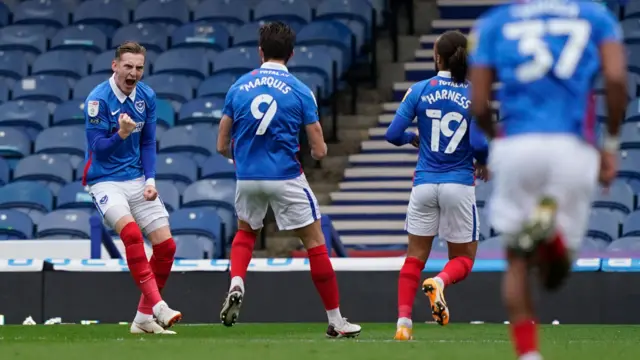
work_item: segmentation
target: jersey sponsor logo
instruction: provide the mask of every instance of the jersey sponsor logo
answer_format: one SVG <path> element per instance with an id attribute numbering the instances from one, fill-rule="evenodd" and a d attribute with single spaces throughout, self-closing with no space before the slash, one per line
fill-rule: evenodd
<path id="1" fill-rule="evenodd" d="M 91 100 L 93 101 L 88 101 L 88 107 L 87 112 L 90 117 L 95 117 L 98 115 L 99 111 L 99 101 Z"/>
<path id="2" fill-rule="evenodd" d="M 142 122 L 137 122 L 135 128 L 132 133 L 136 133 L 142 131 L 143 128 L 145 123 L 144 121 L 140 121 Z"/>
<path id="3" fill-rule="evenodd" d="M 412 89 L 413 88 L 409 88 L 406 92 L 402 100 L 402 102 L 404 102 L 408 95 L 411 93 Z"/>
<path id="4" fill-rule="evenodd" d="M 88 121 L 92 124 L 96 125 L 100 123 L 100 122 L 99 118 L 92 118 Z"/>
<path id="5" fill-rule="evenodd" d="M 136 111 L 137 111 L 142 114 L 145 110 L 145 104 L 144 100 L 139 100 L 135 102 L 135 107 Z"/>

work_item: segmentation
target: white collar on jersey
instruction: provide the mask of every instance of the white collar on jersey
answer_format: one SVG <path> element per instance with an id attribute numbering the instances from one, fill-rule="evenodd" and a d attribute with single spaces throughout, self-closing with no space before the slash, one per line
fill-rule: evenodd
<path id="1" fill-rule="evenodd" d="M 450 71 L 439 71 L 437 74 L 437 76 L 448 78 L 451 78 L 452 76 Z"/>
<path id="2" fill-rule="evenodd" d="M 117 86 L 114 79 L 115 75 L 115 72 L 109 80 L 109 83 L 112 90 L 118 99 L 121 103 L 124 103 L 127 97 Z M 134 88 L 130 95 L 128 97 L 133 101 L 135 101 L 136 89 Z"/>
<path id="3" fill-rule="evenodd" d="M 277 63 L 271 62 L 266 62 L 261 65 L 261 68 L 269 69 L 274 70 L 278 70 L 288 72 L 288 68 L 285 65 Z"/>

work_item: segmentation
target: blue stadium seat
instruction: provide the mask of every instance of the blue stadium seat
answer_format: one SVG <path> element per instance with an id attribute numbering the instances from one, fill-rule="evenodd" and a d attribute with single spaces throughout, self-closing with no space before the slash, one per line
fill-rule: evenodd
<path id="1" fill-rule="evenodd" d="M 172 212 L 180 208 L 180 194 L 178 189 L 171 181 L 163 180 L 158 180 L 156 183 L 156 187 L 159 195 L 163 203 L 168 211 Z"/>
<path id="2" fill-rule="evenodd" d="M 181 25 L 185 23 L 189 22 L 189 9 L 185 2 L 178 0 L 148 0 L 139 4 L 135 10 L 134 15 L 134 21 L 139 22 L 163 25 L 172 27 Z"/>
<path id="3" fill-rule="evenodd" d="M 49 109 L 46 103 L 37 101 L 30 101 L 10 101 L 0 105 L 0 126 L 10 126 L 23 131 L 27 134 L 32 141 L 36 138 L 38 133 L 49 126 Z"/>
<path id="4" fill-rule="evenodd" d="M 66 78 L 52 75 L 38 75 L 25 78 L 15 83 L 12 89 L 14 100 L 31 100 L 44 101 L 54 103 L 61 103 L 69 99 L 70 89 Z"/>
<path id="5" fill-rule="evenodd" d="M 42 239 L 90 239 L 90 214 L 84 211 L 75 209 L 61 209 L 49 213 L 43 217 L 37 225 L 37 230 L 36 237 Z"/>
<path id="6" fill-rule="evenodd" d="M 217 126 L 205 124 L 193 124 L 195 125 L 177 126 L 166 131 L 159 145 L 159 153 L 184 153 L 196 161 L 196 163 L 201 164 L 210 156 L 216 152 L 216 143 L 212 140 L 217 138 Z"/>
<path id="7" fill-rule="evenodd" d="M 189 184 L 190 184 L 198 179 L 198 166 L 196 162 L 186 155 L 177 153 L 170 153 L 162 154 L 158 154 L 156 165 L 156 180 L 163 180 L 172 182 L 181 193 Z"/>
<path id="8" fill-rule="evenodd" d="M 169 100 L 178 103 L 183 103 L 193 99 L 193 88 L 187 77 L 179 75 L 163 74 L 157 74 L 149 77 L 145 77 L 144 82 L 154 90 L 158 98 Z M 178 106 L 174 106 L 175 109 Z"/>
<path id="9" fill-rule="evenodd" d="M 214 180 L 199 180 L 188 186 L 183 193 L 183 207 L 208 207 L 206 206 L 220 207 L 235 211 L 234 207 L 236 182 L 234 179 L 218 179 Z"/>
<path id="10" fill-rule="evenodd" d="M 31 154 L 31 141 L 25 132 L 19 129 L 14 128 L 0 127 L 0 155 L 7 160 L 11 161 L 11 159 L 20 159 Z M 18 163 L 13 160 L 13 164 Z"/>
<path id="11" fill-rule="evenodd" d="M 38 154 L 59 154 L 57 155 L 68 157 L 72 167 L 76 166 L 85 158 L 85 151 L 87 147 L 86 142 L 86 136 L 83 125 L 78 126 L 57 126 L 46 129 L 40 133 L 35 142 L 34 147 L 34 152 Z"/>
<path id="12" fill-rule="evenodd" d="M 90 25 L 96 27 L 105 33 L 110 38 L 116 29 L 129 23 L 129 11 L 123 2 L 108 0 L 87 0 L 80 3 L 74 11 L 73 16 L 74 24 L 79 24 Z"/>
<path id="13" fill-rule="evenodd" d="M 189 242 L 196 246 L 192 243 L 197 243 L 200 247 L 199 258 L 219 258 L 222 254 L 222 247 L 224 243 L 223 237 L 222 220 L 215 210 L 203 208 L 183 208 L 172 213 L 170 219 L 172 235 L 179 237 L 181 242 Z M 198 251 L 196 250 L 188 257 L 198 256 Z M 183 245 L 183 249 L 182 254 L 186 250 L 187 246 Z M 215 248 L 215 253 L 210 252 Z"/>
<path id="14" fill-rule="evenodd" d="M 85 101 L 90 92 L 98 85 L 103 82 L 109 79 L 110 76 L 105 73 L 100 73 L 83 77 L 83 78 L 76 82 L 73 88 L 73 93 L 72 98 L 75 100 L 80 100 Z"/>
<path id="15" fill-rule="evenodd" d="M 330 90 L 326 86 L 326 82 L 324 76 L 320 75 L 316 73 L 303 72 L 299 71 L 290 71 L 290 73 L 303 83 L 309 87 L 314 93 L 317 98 L 328 97 L 330 94 Z"/>
<path id="16" fill-rule="evenodd" d="M 210 240 L 206 238 L 203 238 L 197 235 L 177 235 L 173 234 L 173 237 L 176 244 L 176 250 L 174 258 L 179 260 L 186 259 L 209 259 L 216 258 L 215 254 L 216 252 L 214 243 Z"/>
<path id="17" fill-rule="evenodd" d="M 76 125 L 85 125 L 84 112 L 84 100 L 71 100 L 60 104 L 56 106 L 56 108 L 53 114 L 53 120 L 52 122 L 53 126 Z"/>
<path id="18" fill-rule="evenodd" d="M 623 237 L 611 243 L 605 250 L 609 257 L 635 257 L 640 256 L 640 236 L 631 236 L 627 237 Z"/>
<path id="19" fill-rule="evenodd" d="M 0 188 L 0 209 L 12 209 L 21 211 L 29 215 L 35 224 L 42 216 L 42 215 L 52 210 L 53 206 L 53 194 L 47 187 L 35 182 L 13 182 Z"/>
<path id="20" fill-rule="evenodd" d="M 242 47 L 236 47 L 225 50 L 216 56 L 213 69 L 214 74 L 222 74 L 222 73 L 240 76 L 260 66 L 260 60 L 255 49 Z"/>
<path id="21" fill-rule="evenodd" d="M 204 49 L 197 49 L 191 48 L 189 49 L 173 49 L 165 52 L 159 55 L 153 65 L 153 74 L 160 74 L 181 75 L 189 78 L 192 87 L 197 87 L 200 82 L 209 75 L 210 69 L 210 62 Z"/>
<path id="22" fill-rule="evenodd" d="M 10 168 L 9 164 L 4 158 L 1 152 L 0 153 L 0 186 L 4 186 L 5 185 L 9 182 L 10 174 Z M 0 130 L 0 137 L 2 133 L 2 130 Z M 0 149 L 2 149 L 2 147 L 0 144 Z"/>
<path id="23" fill-rule="evenodd" d="M 53 194 L 57 194 L 61 186 L 73 180 L 73 168 L 67 157 L 59 155 L 36 154 L 24 158 L 19 161 L 16 166 L 13 177 L 14 181 L 37 181 L 49 187 Z"/>
<path id="24" fill-rule="evenodd" d="M 194 124 L 198 123 L 217 124 L 220 120 L 222 116 L 222 110 L 224 106 L 224 100 L 216 97 L 209 97 L 207 98 L 196 98 L 182 105 L 179 113 L 177 125 L 183 125 Z"/>
<path id="25" fill-rule="evenodd" d="M 314 73 L 322 76 L 325 80 L 325 88 L 333 89 L 333 60 L 328 53 L 299 52 L 292 57 L 287 64 L 287 67 L 292 71 Z"/>
<path id="26" fill-rule="evenodd" d="M 160 129 L 165 130 L 162 128 L 169 128 L 174 126 L 175 122 L 175 112 L 173 107 L 170 101 L 164 99 L 160 99 L 156 98 L 156 113 L 158 124 L 156 131 Z"/>
<path id="27" fill-rule="evenodd" d="M 27 58 L 22 51 L 15 50 L 13 51 L 0 51 L 0 76 L 14 80 L 18 80 L 28 75 L 28 62 Z"/>
<path id="28" fill-rule="evenodd" d="M 242 46 L 247 47 L 254 47 L 258 46 L 258 37 L 259 33 L 258 33 L 260 26 L 264 23 L 258 22 L 253 22 L 251 23 L 247 23 L 239 27 L 232 33 L 233 37 L 233 46 L 236 47 Z"/>
<path id="29" fill-rule="evenodd" d="M 141 44 L 149 51 L 157 53 L 160 53 L 167 50 L 168 42 L 168 34 L 166 28 L 158 24 L 153 24 L 133 23 L 118 29 L 115 33 L 111 42 L 112 48 L 116 48 L 126 41 L 135 41 Z"/>
<path id="30" fill-rule="evenodd" d="M 88 64 L 84 52 L 77 50 L 53 50 L 42 54 L 34 61 L 32 68 L 32 75 L 52 75 L 71 78 L 77 80 L 88 74 Z"/>
<path id="31" fill-rule="evenodd" d="M 623 124 L 621 131 L 621 149 L 625 150 L 632 149 L 640 149 L 640 122 L 629 122 Z"/>
<path id="32" fill-rule="evenodd" d="M 640 82 L 640 75 L 633 73 L 628 73 L 627 86 L 628 95 L 629 99 L 634 99 L 638 97 L 638 89 Z M 603 77 L 600 73 L 595 80 L 594 89 L 597 94 L 605 94 L 606 91 Z"/>
<path id="33" fill-rule="evenodd" d="M 207 78 L 201 82 L 197 90 L 197 97 L 203 97 L 217 96 L 224 99 L 228 90 L 238 79 L 240 75 L 229 73 L 221 73 L 219 74 L 215 74 Z"/>
<path id="34" fill-rule="evenodd" d="M 639 3 L 635 1 L 628 1 L 625 3 L 624 10 L 624 18 L 627 19 L 636 18 L 640 17 L 640 3 Z"/>
<path id="35" fill-rule="evenodd" d="M 235 166 L 233 160 L 228 159 L 220 154 L 214 154 L 205 161 L 202 165 L 201 175 L 200 179 L 236 179 L 236 172 Z"/>
<path id="36" fill-rule="evenodd" d="M 2 76 L 0 76 L 0 104 L 8 101 L 9 97 L 9 88 L 6 83 L 8 82 L 6 81 L 7 80 L 3 81 Z"/>
<path id="37" fill-rule="evenodd" d="M 297 46 L 304 46 L 323 45 L 339 49 L 342 53 L 343 62 L 342 63 L 342 69 L 346 69 L 351 66 L 352 58 L 352 47 L 355 43 L 352 44 L 352 32 L 347 26 L 339 22 L 326 20 L 322 21 L 315 21 L 303 27 L 297 35 L 296 40 Z"/>
<path id="38" fill-rule="evenodd" d="M 34 224 L 31 218 L 26 214 L 16 210 L 5 209 L 0 211 L 0 240 L 32 239 L 33 237 Z"/>
<path id="39" fill-rule="evenodd" d="M 172 33 L 171 38 L 172 48 L 201 48 L 216 52 L 223 51 L 229 47 L 230 35 L 227 29 L 223 24 L 207 21 L 200 21 L 192 23 L 186 24 L 178 28 Z"/>
<path id="40" fill-rule="evenodd" d="M 640 122 L 640 98 L 637 98 L 630 100 L 627 106 L 626 112 L 625 115 L 625 122 Z M 606 117 L 606 112 L 605 115 Z"/>
<path id="41" fill-rule="evenodd" d="M 246 3 L 236 0 L 204 0 L 194 9 L 194 20 L 197 21 L 203 20 L 220 22 L 226 25 L 230 32 L 233 32 L 238 27 L 249 21 L 249 17 L 250 13 L 249 8 Z"/>
<path id="42" fill-rule="evenodd" d="M 78 165 L 74 167 L 74 181 L 81 181 L 83 177 L 84 169 L 85 169 L 86 161 L 84 158 Z"/>
<path id="43" fill-rule="evenodd" d="M 640 236 L 640 211 L 633 212 L 624 220 L 622 228 L 622 237 L 633 236 Z"/>
<path id="44" fill-rule="evenodd" d="M 316 20 L 336 20 L 341 22 L 348 26 L 356 36 L 359 49 L 370 38 L 371 34 L 370 29 L 373 22 L 371 5 L 368 0 L 325 0 L 316 8 Z"/>
<path id="45" fill-rule="evenodd" d="M 640 166 L 637 164 L 640 164 L 640 150 L 633 149 L 631 150 L 624 150 L 620 152 L 619 157 L 619 162 L 618 177 L 621 178 L 626 179 L 629 181 L 635 181 L 640 182 Z M 632 188 L 636 189 L 633 183 L 629 183 L 632 187 Z"/>
<path id="46" fill-rule="evenodd" d="M 98 74 L 106 74 L 108 78 L 112 75 L 113 71 L 111 67 L 115 54 L 115 52 L 111 50 L 108 50 L 96 56 L 93 60 L 91 66 L 91 72 L 93 75 Z"/>
<path id="47" fill-rule="evenodd" d="M 84 209 L 91 213 L 95 208 L 96 210 L 92 197 L 88 192 L 88 188 L 82 185 L 82 181 L 76 181 L 65 184 L 60 190 L 57 195 L 56 209 Z"/>
<path id="48" fill-rule="evenodd" d="M 610 211 L 616 212 L 623 216 L 627 215 L 634 210 L 634 193 L 631 187 L 625 183 L 620 181 L 617 181 L 612 184 L 606 192 L 602 189 L 598 189 L 596 192 L 596 196 L 592 205 L 595 208 L 606 209 Z"/>
<path id="49" fill-rule="evenodd" d="M 45 52 L 47 47 L 47 39 L 45 35 L 45 29 L 43 26 L 35 25 L 11 25 L 0 29 L 0 51 L 19 50 L 31 55 L 30 60 L 35 55 Z"/>
<path id="50" fill-rule="evenodd" d="M 48 35 L 53 35 L 57 29 L 63 28 L 65 26 L 69 24 L 69 13 L 63 5 L 56 1 L 27 0 L 20 3 L 13 12 L 13 23 L 21 25 L 42 25 L 46 27 Z"/>
<path id="51" fill-rule="evenodd" d="M 298 53 L 303 53 L 307 52 L 316 53 L 325 53 L 330 55 L 331 59 L 336 62 L 337 70 L 337 75 L 339 76 L 345 72 L 344 63 L 343 52 L 339 48 L 331 46 L 323 45 L 307 45 L 303 46 L 296 46 L 295 51 L 294 59 Z"/>
<path id="52" fill-rule="evenodd" d="M 107 37 L 102 31 L 95 27 L 79 24 L 81 25 L 73 25 L 60 30 L 56 34 L 51 40 L 51 50 L 81 50 L 87 55 L 99 54 L 107 49 Z"/>
<path id="53" fill-rule="evenodd" d="M 9 24 L 9 19 L 11 12 L 11 11 L 8 6 L 3 3 L 0 3 L 0 28 Z"/>
<path id="54" fill-rule="evenodd" d="M 589 219 L 587 235 L 592 238 L 599 239 L 609 242 L 611 242 L 619 237 L 619 222 L 616 215 L 608 212 L 598 211 L 592 211 Z"/>
<path id="55" fill-rule="evenodd" d="M 258 21 L 281 21 L 286 23 L 293 28 L 298 29 L 307 24 L 311 21 L 311 8 L 307 0 L 261 0 L 254 8 L 254 19 Z"/>

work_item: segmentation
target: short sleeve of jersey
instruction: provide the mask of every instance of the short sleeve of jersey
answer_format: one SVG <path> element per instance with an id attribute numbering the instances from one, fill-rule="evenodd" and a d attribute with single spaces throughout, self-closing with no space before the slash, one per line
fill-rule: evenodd
<path id="1" fill-rule="evenodd" d="M 601 7 L 596 10 L 594 6 L 590 6 L 588 11 L 590 12 L 589 16 L 592 20 L 592 30 L 595 43 L 599 45 L 605 42 L 622 42 L 623 40 L 622 30 L 620 24 L 610 11 L 606 9 L 603 10 Z"/>
<path id="2" fill-rule="evenodd" d="M 89 96 L 84 105 L 84 113 L 86 125 L 86 130 L 110 130 L 110 118 L 107 113 L 108 112 L 106 104 L 103 100 L 97 97 L 93 97 Z"/>
<path id="3" fill-rule="evenodd" d="M 400 116 L 411 121 L 416 117 L 416 108 L 422 91 L 421 91 L 424 87 L 424 82 L 420 82 L 410 87 L 405 94 L 396 112 L 396 116 Z"/>
<path id="4" fill-rule="evenodd" d="M 223 109 L 222 114 L 227 116 L 233 119 L 234 117 L 233 104 L 233 100 L 236 92 L 234 86 L 232 86 L 230 90 L 227 93 L 225 99 L 225 103 Z"/>
<path id="5" fill-rule="evenodd" d="M 301 95 L 300 95 L 302 106 L 303 124 L 308 125 L 319 121 L 319 116 L 317 102 L 315 96 L 311 90 L 308 87 L 304 86 L 300 88 Z"/>
<path id="6" fill-rule="evenodd" d="M 496 61 L 495 40 L 497 28 L 495 12 L 491 12 L 491 13 L 479 19 L 468 37 L 468 51 L 470 55 L 470 60 L 471 64 L 478 66 L 494 67 Z"/>

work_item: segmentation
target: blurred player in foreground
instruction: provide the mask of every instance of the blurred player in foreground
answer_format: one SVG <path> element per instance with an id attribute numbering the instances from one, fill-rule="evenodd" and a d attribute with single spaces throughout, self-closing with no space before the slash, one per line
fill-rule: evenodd
<path id="1" fill-rule="evenodd" d="M 172 268 L 176 246 L 169 228 L 168 214 L 158 195 L 155 185 L 156 141 L 156 96 L 151 88 L 139 81 L 143 74 L 145 58 L 145 48 L 135 42 L 127 42 L 118 47 L 112 64 L 113 76 L 108 80 L 98 85 L 88 96 L 85 105 L 86 134 L 88 147 L 82 184 L 90 184 L 90 193 L 97 208 L 107 224 L 119 234 L 125 246 L 127 263 L 131 274 L 142 293 L 137 313 L 130 329 L 132 333 L 149 333 L 176 334 L 166 329 L 182 318 L 181 313 L 170 309 L 160 295 Z M 153 245 L 153 255 L 149 262 L 146 255 L 141 228 Z"/>
<path id="2" fill-rule="evenodd" d="M 311 277 L 321 297 L 327 313 L 329 324 L 326 335 L 330 337 L 352 337 L 360 334 L 361 326 L 349 323 L 340 313 L 337 279 L 328 254 L 320 224 L 320 213 L 318 203 L 308 183 L 298 160 L 299 144 L 298 139 L 300 130 L 304 126 L 310 142 L 312 158 L 320 160 L 328 153 L 324 140 L 315 97 L 309 88 L 289 73 L 285 64 L 293 55 L 295 34 L 288 25 L 275 21 L 260 28 L 259 51 L 263 65 L 242 77 L 228 90 L 219 129 L 217 148 L 220 153 L 235 161 L 237 180 L 235 206 L 238 218 L 238 231 L 232 243 L 231 256 L 231 284 L 220 315 L 224 325 L 232 326 L 237 319 L 245 292 L 244 280 L 251 258 L 256 238 L 261 228 L 269 205 L 273 208 L 279 230 L 295 230 L 308 252 Z"/>
<path id="3" fill-rule="evenodd" d="M 448 243 L 449 261 L 437 276 L 424 281 L 423 290 L 430 300 L 433 318 L 442 326 L 449 323 L 449 312 L 444 296 L 445 287 L 465 279 L 471 271 L 475 258 L 479 233 L 479 222 L 475 199 L 474 156 L 476 160 L 475 172 L 486 181 L 487 141 L 472 119 L 470 104 L 471 84 L 466 80 L 467 70 L 467 39 L 461 32 L 449 31 L 439 37 L 434 46 L 436 65 L 439 71 L 437 76 L 414 84 L 407 92 L 386 134 L 387 141 L 398 146 L 409 144 L 419 148 L 419 157 L 408 207 L 405 227 L 409 234 L 407 257 L 400 272 L 398 286 L 398 318 L 395 340 L 412 340 L 412 309 L 421 274 L 429 256 L 435 235 Z M 419 135 L 406 131 L 416 116 Z"/>
<path id="4" fill-rule="evenodd" d="M 625 53 L 618 24 L 611 14 L 598 3 L 564 0 L 531 0 L 496 7 L 481 18 L 474 30 L 478 46 L 472 54 L 471 80 L 473 84 L 472 107 L 480 125 L 492 141 L 489 164 L 494 180 L 492 199 L 489 203 L 491 224 L 502 236 L 507 249 L 508 269 L 504 275 L 503 296 L 510 319 L 513 340 L 517 354 L 521 360 L 539 360 L 536 326 L 528 274 L 530 266 L 538 265 L 545 289 L 552 290 L 559 288 L 569 273 L 574 255 L 579 248 L 586 232 L 592 197 L 597 187 L 598 179 L 607 187 L 616 177 L 619 127 L 624 116 L 627 102 Z M 605 80 L 609 119 L 601 150 L 596 149 L 594 103 L 592 87 L 595 76 L 601 69 Z M 499 131 L 491 119 L 489 101 L 494 77 L 502 83 L 499 95 L 502 118 Z"/>

